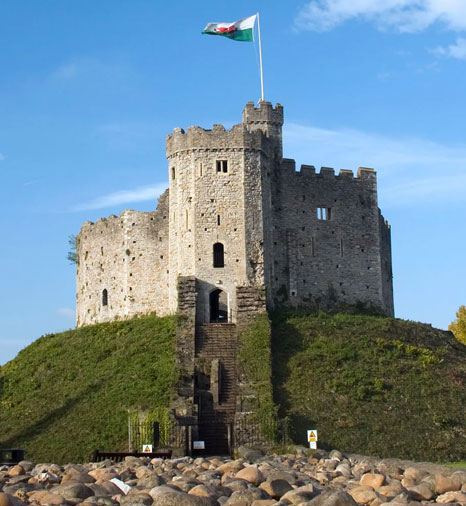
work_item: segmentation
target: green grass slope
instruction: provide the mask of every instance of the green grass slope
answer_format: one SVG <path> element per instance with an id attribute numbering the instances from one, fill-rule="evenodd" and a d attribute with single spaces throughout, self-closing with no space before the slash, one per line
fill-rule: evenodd
<path id="1" fill-rule="evenodd" d="M 175 376 L 175 317 L 160 318 L 152 315 L 126 321 L 94 325 L 60 333 L 43 336 L 18 354 L 16 358 L 0 368 L 0 447 L 18 446 L 26 449 L 26 457 L 38 461 L 68 462 L 88 460 L 92 451 L 97 448 L 110 451 L 127 450 L 127 409 L 153 409 L 157 407 L 167 407 L 174 390 Z"/>
<path id="2" fill-rule="evenodd" d="M 382 317 L 351 315 L 296 315 L 282 313 L 273 316 L 273 378 L 276 401 L 280 404 L 282 416 L 289 416 L 297 440 L 305 444 L 306 429 L 319 429 L 319 446 L 363 454 L 435 461 L 458 461 L 466 459 L 466 347 L 454 339 L 450 333 L 434 329 L 428 325 Z"/>

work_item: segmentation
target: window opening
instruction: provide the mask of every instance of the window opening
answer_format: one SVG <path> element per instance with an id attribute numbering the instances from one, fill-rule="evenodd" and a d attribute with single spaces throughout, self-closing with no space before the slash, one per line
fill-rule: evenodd
<path id="1" fill-rule="evenodd" d="M 322 207 L 318 207 L 317 210 L 317 218 L 320 220 L 330 220 L 331 218 L 331 208 Z"/>
<path id="2" fill-rule="evenodd" d="M 213 267 L 215 268 L 219 268 L 224 267 L 224 247 L 222 243 L 215 243 L 213 246 Z"/>
<path id="3" fill-rule="evenodd" d="M 217 215 L 217 225 L 220 225 L 221 223 L 221 219 L 220 215 Z"/>
<path id="4" fill-rule="evenodd" d="M 104 289 L 102 292 L 102 306 L 107 306 L 108 304 L 108 293 L 107 289 Z"/>
<path id="5" fill-rule="evenodd" d="M 216 168 L 217 172 L 221 172 L 226 173 L 228 172 L 228 164 L 227 160 L 217 160 L 216 163 Z"/>
<path id="6" fill-rule="evenodd" d="M 175 168 L 173 167 L 171 168 L 171 172 L 172 180 L 176 179 L 175 178 L 175 173 L 176 175 L 175 170 Z"/>

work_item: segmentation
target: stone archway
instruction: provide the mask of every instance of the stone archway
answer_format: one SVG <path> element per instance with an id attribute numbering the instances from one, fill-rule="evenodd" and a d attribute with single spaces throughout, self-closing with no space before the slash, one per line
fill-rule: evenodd
<path id="1" fill-rule="evenodd" d="M 228 323 L 228 298 L 227 293 L 219 289 L 216 289 L 211 292 L 209 296 L 210 314 L 210 323 Z"/>

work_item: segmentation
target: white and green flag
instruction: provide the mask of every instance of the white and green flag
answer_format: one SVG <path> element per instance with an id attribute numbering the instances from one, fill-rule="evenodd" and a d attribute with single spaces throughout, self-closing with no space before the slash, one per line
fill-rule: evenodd
<path id="1" fill-rule="evenodd" d="M 212 35 L 219 35 L 238 41 L 253 41 L 253 34 L 256 17 L 256 15 L 255 15 L 230 23 L 209 23 L 204 29 L 202 33 Z"/>

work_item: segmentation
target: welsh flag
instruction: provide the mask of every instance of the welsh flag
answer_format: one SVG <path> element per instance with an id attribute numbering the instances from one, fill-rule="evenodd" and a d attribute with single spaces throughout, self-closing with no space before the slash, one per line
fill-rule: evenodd
<path id="1" fill-rule="evenodd" d="M 209 23 L 204 29 L 202 33 L 212 35 L 219 35 L 238 41 L 253 41 L 253 34 L 256 17 L 256 15 L 255 15 L 230 23 Z"/>

